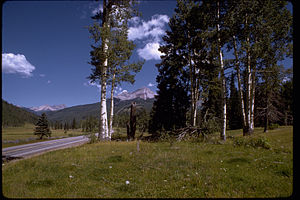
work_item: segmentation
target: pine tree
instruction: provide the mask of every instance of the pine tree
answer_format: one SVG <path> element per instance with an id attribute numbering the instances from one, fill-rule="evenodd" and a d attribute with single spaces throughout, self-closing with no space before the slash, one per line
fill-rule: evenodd
<path id="1" fill-rule="evenodd" d="M 238 91 L 235 86 L 235 74 L 233 73 L 231 74 L 230 87 L 230 96 L 228 102 L 228 121 L 229 129 L 233 130 L 236 129 L 240 129 L 244 126 L 242 126 L 243 123 L 242 118 L 242 114 L 241 107 L 239 99 L 239 95 Z"/>
<path id="2" fill-rule="evenodd" d="M 77 128 L 76 119 L 74 117 L 72 123 L 71 127 L 72 129 L 76 129 Z"/>
<path id="3" fill-rule="evenodd" d="M 40 136 L 39 137 L 41 140 L 43 137 L 44 136 L 51 137 L 51 132 L 50 130 L 48 121 L 45 113 L 42 113 L 41 117 L 39 118 L 35 128 L 34 135 Z"/>

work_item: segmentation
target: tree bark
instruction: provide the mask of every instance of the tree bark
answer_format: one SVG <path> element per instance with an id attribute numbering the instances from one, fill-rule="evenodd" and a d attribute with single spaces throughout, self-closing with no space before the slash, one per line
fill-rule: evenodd
<path id="1" fill-rule="evenodd" d="M 104 61 L 103 66 L 101 70 L 101 90 L 100 109 L 99 129 L 99 133 L 98 138 L 103 140 L 107 138 L 108 138 L 107 110 L 106 101 L 106 90 L 107 84 L 106 79 L 107 81 L 107 75 L 108 61 L 107 56 Z M 106 0 L 104 0 L 103 3 L 104 18 L 103 19 L 102 27 L 106 27 L 106 25 L 109 29 L 109 23 L 107 23 L 108 19 L 108 14 L 106 4 Z M 106 54 L 108 50 L 108 39 L 104 39 L 103 42 L 103 46 L 102 46 L 104 54 Z"/>
<path id="2" fill-rule="evenodd" d="M 135 137 L 136 125 L 136 104 L 134 101 L 131 105 L 130 120 L 130 139 L 133 139 L 133 141 Z"/>
<path id="3" fill-rule="evenodd" d="M 246 41 L 246 46 L 247 44 L 246 51 L 247 60 L 246 73 L 246 84 L 247 82 L 246 91 L 246 112 L 245 110 L 246 116 L 246 126 L 243 131 L 243 135 L 251 135 L 253 132 L 251 120 L 251 115 L 252 105 L 251 107 L 252 101 L 252 97 L 251 90 L 253 91 L 251 87 L 252 87 L 252 83 L 251 68 L 251 64 L 250 45 L 250 36 L 247 36 Z M 247 17 L 247 13 L 246 16 L 245 26 L 248 27 Z"/>
<path id="4" fill-rule="evenodd" d="M 108 128 L 109 140 L 111 140 L 112 132 L 113 117 L 114 115 L 114 95 L 115 79 L 115 71 L 114 71 L 112 79 L 111 90 L 111 104 L 109 118 L 109 126 Z"/>
<path id="5" fill-rule="evenodd" d="M 237 74 L 238 86 L 238 90 L 240 98 L 242 114 L 243 118 L 243 127 L 246 127 L 246 116 L 245 112 L 244 99 L 243 92 L 241 84 L 240 69 L 239 62 L 240 64 L 237 51 L 236 37 L 234 35 L 233 37 L 234 48 L 235 60 L 236 70 Z"/>
<path id="6" fill-rule="evenodd" d="M 220 30 L 220 26 L 219 22 L 217 23 L 218 41 L 218 45 L 220 64 L 220 69 L 221 67 L 220 76 L 222 84 L 221 90 L 222 98 L 222 110 L 223 108 L 222 117 L 222 128 L 220 136 L 222 140 L 226 141 L 226 84 L 225 79 L 224 68 L 223 57 L 221 47 Z M 219 1 L 217 1 L 217 17 L 219 21 L 220 18 L 220 8 Z"/>

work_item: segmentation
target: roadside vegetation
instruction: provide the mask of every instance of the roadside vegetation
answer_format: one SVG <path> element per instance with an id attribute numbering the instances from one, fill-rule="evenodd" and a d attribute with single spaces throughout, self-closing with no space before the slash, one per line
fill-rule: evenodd
<path id="1" fill-rule="evenodd" d="M 139 141 L 139 151 L 137 151 L 137 141 L 126 142 L 122 141 L 99 142 L 92 144 L 86 144 L 78 147 L 49 152 L 37 157 L 2 164 L 2 183 L 4 196 L 11 198 L 121 198 L 143 197 L 155 198 L 214 197 L 286 197 L 292 195 L 293 191 L 293 126 L 283 127 L 264 133 L 262 128 L 256 128 L 253 135 L 248 137 L 242 137 L 242 130 L 236 131 L 228 131 L 229 139 L 224 143 L 219 143 L 219 134 L 214 134 L 205 142 L 191 140 L 171 143 L 167 141 L 153 142 Z M 259 141 L 263 139 L 262 145 L 251 145 L 255 139 Z M 264 147 L 267 143 L 268 148 Z"/>
<path id="2" fill-rule="evenodd" d="M 62 129 L 51 129 L 51 138 L 44 138 L 41 140 L 36 136 L 34 134 L 35 125 L 26 123 L 23 127 L 3 127 L 2 130 L 2 148 L 18 145 L 37 142 L 45 141 L 51 139 L 56 139 L 65 137 L 69 137 L 82 135 L 86 134 L 81 131 L 81 129 L 71 129 L 66 132 Z"/>

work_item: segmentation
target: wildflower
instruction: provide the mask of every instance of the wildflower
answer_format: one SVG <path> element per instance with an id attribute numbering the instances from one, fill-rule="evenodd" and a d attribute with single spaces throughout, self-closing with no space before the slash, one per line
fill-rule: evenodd
<path id="1" fill-rule="evenodd" d="M 69 178 L 73 178 L 73 176 L 71 175 L 69 175 Z"/>
<path id="2" fill-rule="evenodd" d="M 124 183 L 126 183 L 127 186 L 130 182 L 128 180 Z"/>
<path id="3" fill-rule="evenodd" d="M 109 166 L 110 170 L 112 167 L 113 166 Z"/>
<path id="4" fill-rule="evenodd" d="M 164 180 L 164 182 L 167 182 L 167 180 Z"/>

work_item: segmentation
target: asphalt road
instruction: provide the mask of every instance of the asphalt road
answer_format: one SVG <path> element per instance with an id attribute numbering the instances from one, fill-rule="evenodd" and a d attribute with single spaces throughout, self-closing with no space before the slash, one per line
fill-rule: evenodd
<path id="1" fill-rule="evenodd" d="M 77 137 L 72 137 L 54 140 L 29 144 L 21 145 L 5 148 L 2 149 L 2 158 L 18 158 L 31 156 L 36 154 L 40 154 L 44 152 L 68 147 L 75 146 L 85 143 L 89 141 L 89 138 L 86 136 L 75 136 Z"/>

